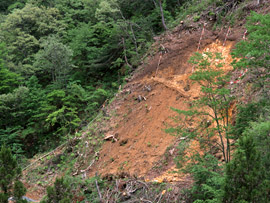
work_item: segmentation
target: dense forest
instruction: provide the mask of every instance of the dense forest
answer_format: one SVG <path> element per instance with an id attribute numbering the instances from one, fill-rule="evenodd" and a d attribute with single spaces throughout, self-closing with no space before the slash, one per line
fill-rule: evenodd
<path id="1" fill-rule="evenodd" d="M 1 3 L 0 55 L 1 59 L 0 64 L 1 68 L 0 81 L 0 126 L 0 146 L 4 143 L 11 148 L 13 152 L 19 155 L 30 157 L 39 152 L 55 146 L 84 125 L 92 118 L 106 99 L 112 97 L 114 93 L 123 82 L 123 78 L 133 70 L 140 63 L 140 59 L 149 47 L 154 36 L 164 30 L 161 18 L 170 19 L 176 15 L 175 7 L 180 5 L 180 1 L 166 1 L 161 4 L 157 1 L 124 1 L 106 0 L 102 1 L 90 0 L 69 1 L 65 0 L 47 1 L 3 1 Z M 164 10 L 161 16 L 160 7 Z"/>
<path id="2" fill-rule="evenodd" d="M 229 118 L 229 110 L 233 102 L 238 99 L 227 86 L 232 75 L 218 70 L 222 65 L 217 63 L 215 70 L 209 59 L 219 60 L 223 57 L 217 53 L 196 54 L 190 58 L 190 65 L 198 70 L 189 77 L 194 82 L 198 82 L 201 86 L 202 97 L 190 104 L 191 108 L 188 112 L 173 108 L 171 109 L 180 115 L 198 119 L 204 116 L 212 117 L 211 123 L 215 123 L 214 127 L 201 122 L 193 129 L 183 127 L 181 121 L 177 128 L 167 128 L 167 132 L 186 139 L 178 145 L 177 164 L 184 162 L 189 163 L 181 170 L 192 175 L 193 183 L 189 190 L 177 193 L 177 201 L 192 202 L 269 202 L 270 171 L 269 131 L 270 133 L 269 108 L 270 16 L 256 13 L 249 8 L 244 11 L 236 10 L 247 2 L 254 2 L 254 8 L 265 6 L 264 1 L 218 0 L 148 0 L 144 1 L 138 0 L 0 0 L 0 174 L 0 202 L 5 203 L 11 195 L 18 202 L 26 202 L 22 197 L 27 191 L 19 180 L 22 173 L 20 167 L 26 166 L 28 160 L 37 154 L 52 150 L 72 137 L 84 128 L 115 95 L 128 80 L 127 77 L 141 65 L 149 52 L 155 36 L 166 33 L 191 16 L 192 23 L 199 22 L 202 12 L 205 18 L 212 21 L 215 30 L 225 25 L 233 27 L 238 25 L 237 21 L 244 20 L 247 38 L 237 43 L 231 54 L 235 59 L 232 64 L 234 71 L 246 70 L 248 77 L 246 84 L 251 97 L 250 102 L 237 104 L 233 124 Z M 75 192 L 91 202 L 103 202 L 102 194 L 112 193 L 107 202 L 124 202 L 121 191 L 113 189 L 114 183 L 97 176 L 93 179 L 83 180 L 71 177 L 62 177 L 58 179 L 47 188 L 47 195 L 42 202 L 70 202 Z M 164 185 L 151 185 L 150 189 L 145 183 L 137 182 L 147 189 L 137 195 L 147 196 L 150 202 L 160 202 L 163 197 Z M 189 141 L 197 140 L 204 152 L 187 158 L 184 154 Z M 214 156 L 213 148 L 222 154 L 220 159 Z M 215 135 L 221 140 L 214 144 L 212 139 Z M 214 112 L 214 116 L 205 111 L 207 107 Z M 198 111 L 198 107 L 204 110 Z"/>

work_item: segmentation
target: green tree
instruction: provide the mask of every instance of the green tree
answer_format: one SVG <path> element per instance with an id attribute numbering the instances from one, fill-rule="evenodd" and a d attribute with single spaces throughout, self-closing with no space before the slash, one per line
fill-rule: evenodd
<path id="1" fill-rule="evenodd" d="M 26 0 L 0 0 L 0 12 L 6 13 L 16 8 L 23 8 L 24 4 L 25 6 Z"/>
<path id="2" fill-rule="evenodd" d="M 37 76 L 32 76 L 25 84 L 29 91 L 28 92 L 27 97 L 23 100 L 24 116 L 25 124 L 24 122 L 23 128 L 20 133 L 20 137 L 24 144 L 24 150 L 27 156 L 33 155 L 40 150 L 42 145 L 46 144 L 45 138 L 50 134 L 44 126 L 46 120 L 38 115 L 42 113 L 42 105 L 46 100 L 46 90 L 40 85 Z"/>
<path id="3" fill-rule="evenodd" d="M 269 48 L 270 44 L 270 14 L 263 15 L 252 12 L 250 17 L 248 17 L 247 28 L 248 33 L 247 40 L 244 40 L 237 44 L 233 54 L 235 57 L 242 58 L 236 62 L 235 67 L 243 69 L 248 69 L 249 81 L 250 82 L 260 87 L 263 91 L 263 95 L 269 97 L 268 92 L 268 87 L 270 79 L 270 73 L 269 69 L 270 59 L 270 52 Z"/>
<path id="4" fill-rule="evenodd" d="M 58 138 L 64 138 L 64 135 L 66 135 L 74 131 L 76 127 L 78 127 L 80 122 L 81 122 L 80 118 L 78 116 L 78 111 L 76 103 L 74 104 L 67 99 L 71 97 L 68 97 L 67 93 L 63 90 L 57 89 L 59 90 L 53 90 L 48 94 L 47 95 L 46 101 L 42 103 L 41 108 L 41 114 L 37 116 L 43 120 L 44 118 L 45 120 L 45 127 L 49 131 L 53 133 Z"/>
<path id="5" fill-rule="evenodd" d="M 71 202 L 72 197 L 71 188 L 71 184 L 68 180 L 63 177 L 61 178 L 57 178 L 54 184 L 54 186 L 49 186 L 47 189 L 47 196 L 42 201 L 42 203 L 67 203 Z"/>
<path id="6" fill-rule="evenodd" d="M 226 176 L 225 181 L 223 202 L 269 202 L 269 182 L 266 178 L 265 169 L 262 164 L 260 152 L 256 148 L 254 140 L 252 136 L 244 136 L 240 138 L 238 147 L 231 162 L 227 164 L 226 171 Z"/>
<path id="7" fill-rule="evenodd" d="M 11 148 L 14 153 L 18 153 L 18 154 L 23 152 L 22 141 L 20 137 L 21 133 L 21 131 L 26 124 L 27 122 L 26 110 L 24 105 L 25 103 L 24 102 L 27 97 L 29 93 L 29 89 L 25 87 L 21 86 L 10 93 L 0 95 L 0 136 L 0 145 L 3 145 L 5 143 Z"/>
<path id="8" fill-rule="evenodd" d="M 72 50 L 68 47 L 62 43 L 60 41 L 58 37 L 54 35 L 50 36 L 46 39 L 42 40 L 41 44 L 41 48 L 37 54 L 35 56 L 34 68 L 39 71 L 40 69 L 41 75 L 46 75 L 46 74 L 51 76 L 51 81 L 57 86 L 61 88 L 61 87 L 65 87 L 67 84 L 68 76 L 72 67 L 71 59 L 72 55 Z"/>
<path id="9" fill-rule="evenodd" d="M 99 23 L 95 25 L 88 24 L 82 23 L 75 29 L 73 29 L 68 32 L 68 36 L 71 40 L 69 44 L 74 54 L 73 60 L 76 66 L 73 70 L 73 78 L 79 80 L 84 84 L 94 83 L 97 77 L 99 79 L 103 77 L 106 71 L 111 72 L 110 65 L 114 57 L 110 58 L 112 48 L 109 42 L 111 31 L 107 24 L 103 23 Z"/>
<path id="10" fill-rule="evenodd" d="M 21 170 L 18 166 L 16 160 L 12 155 L 11 150 L 4 145 L 1 147 L 0 156 L 0 202 L 3 203 L 8 203 L 8 198 L 13 194 L 17 203 L 22 203 L 27 202 L 21 199 L 24 194 L 26 193 L 26 189 L 23 185 L 18 179 L 21 174 Z"/>
<path id="11" fill-rule="evenodd" d="M 41 106 L 45 102 L 46 98 L 46 92 L 41 86 L 38 82 L 37 77 L 33 76 L 26 82 L 26 86 L 22 86 L 18 88 L 7 94 L 0 95 L 0 146 L 5 143 L 9 147 L 11 148 L 13 153 L 17 155 L 22 154 L 30 156 L 37 152 L 41 148 L 40 146 L 44 144 L 44 139 L 49 133 L 44 126 L 45 124 L 45 118 L 39 117 L 42 111 Z"/>
<path id="12" fill-rule="evenodd" d="M 187 111 L 171 108 L 179 114 L 194 121 L 198 124 L 192 129 L 185 124 L 181 124 L 176 128 L 167 129 L 167 132 L 172 132 L 186 136 L 190 139 L 196 139 L 204 150 L 208 150 L 212 151 L 217 149 L 222 152 L 223 158 L 227 164 L 230 160 L 231 155 L 230 130 L 231 126 L 229 122 L 229 110 L 233 97 L 230 96 L 230 90 L 225 87 L 229 77 L 222 69 L 223 64 L 220 62 L 222 58 L 220 53 L 213 54 L 208 52 L 202 53 L 204 54 L 196 53 L 189 61 L 194 64 L 195 72 L 190 77 L 191 80 L 200 84 L 202 95 L 192 103 L 191 109 Z M 212 138 L 216 136 L 220 138 L 218 142 Z"/>
<path id="13" fill-rule="evenodd" d="M 22 199 L 23 195 L 25 195 L 27 190 L 26 189 L 23 184 L 22 182 L 17 180 L 16 182 L 15 180 L 13 192 L 13 196 L 16 201 L 16 203 L 26 203 L 29 201 Z"/>
<path id="14" fill-rule="evenodd" d="M 202 202 L 213 203 L 220 202 L 223 193 L 223 189 L 224 179 L 222 172 L 223 167 L 220 164 L 218 159 L 212 155 L 207 153 L 203 155 L 196 154 L 193 158 L 191 163 L 190 162 L 185 170 L 192 175 L 193 179 L 194 179 L 194 183 L 190 191 L 192 195 L 192 199 L 197 203 Z"/>
<path id="15" fill-rule="evenodd" d="M 4 43 L 0 43 L 0 94 L 5 94 L 9 93 L 17 87 L 20 83 L 19 80 L 20 82 L 21 77 L 17 74 L 8 70 L 6 67 L 5 62 L 6 54 L 7 56 L 6 49 Z"/>
<path id="16" fill-rule="evenodd" d="M 15 0 L 1 0 L 0 3 L 0 10 L 1 12 L 5 12 L 9 6 L 15 2 Z"/>
<path id="17" fill-rule="evenodd" d="M 197 107 L 201 108 L 208 107 L 211 112 L 199 109 L 199 114 L 208 116 L 215 123 L 216 127 L 214 127 L 212 132 L 210 131 L 209 135 L 218 135 L 220 141 L 218 145 L 223 155 L 225 162 L 230 162 L 230 138 L 229 133 L 230 129 L 229 116 L 229 110 L 231 103 L 233 99 L 230 94 L 230 90 L 225 87 L 226 83 L 229 79 L 229 75 L 225 74 L 222 69 L 223 63 L 221 62 L 216 63 L 216 61 L 219 61 L 223 59 L 220 53 L 206 53 L 202 54 L 197 54 L 189 60 L 195 65 L 195 71 L 190 78 L 192 80 L 198 82 L 201 86 L 201 91 L 204 95 L 196 101 Z"/>
<path id="18" fill-rule="evenodd" d="M 260 101 L 262 102 L 253 102 L 245 105 L 241 105 L 237 106 L 237 112 L 238 110 L 236 117 L 235 124 L 232 128 L 232 133 L 237 140 L 242 134 L 249 126 L 251 121 L 256 121 L 264 109 L 263 106 L 265 106 L 264 101 Z"/>
<path id="19" fill-rule="evenodd" d="M 93 24 L 97 23 L 97 21 L 95 17 L 95 11 L 98 6 L 98 4 L 100 0 L 72 0 L 68 1 L 64 0 L 54 0 L 53 3 L 52 7 L 57 8 L 60 12 L 60 13 L 63 17 L 63 21 L 66 26 L 67 26 L 67 30 L 74 29 L 82 23 L 89 23 Z M 45 1 L 46 3 L 49 1 Z"/>
<path id="20" fill-rule="evenodd" d="M 64 24 L 60 21 L 61 17 L 58 10 L 54 8 L 37 7 L 31 4 L 27 4 L 23 9 L 16 9 L 5 18 L 3 23 L 1 23 L 0 32 L 0 39 L 10 46 L 7 47 L 7 66 L 10 70 L 14 70 L 19 73 L 24 73 L 22 74 L 28 76 L 36 72 L 35 71 L 32 66 L 34 55 L 40 48 L 40 44 L 39 40 L 42 38 L 55 33 L 61 34 L 64 30 Z"/>
<path id="21" fill-rule="evenodd" d="M 0 94 L 6 94 L 12 92 L 20 83 L 19 81 L 20 77 L 19 75 L 15 73 L 10 71 L 6 68 L 0 65 Z"/>
<path id="22" fill-rule="evenodd" d="M 262 166 L 263 165 L 264 166 L 267 176 L 268 180 L 270 180 L 270 151 L 269 147 L 270 143 L 270 139 L 269 135 L 270 129 L 270 122 L 268 119 L 268 118 L 261 117 L 257 122 L 251 122 L 249 126 L 246 128 L 243 134 L 247 136 L 252 136 L 256 145 L 257 150 L 261 153 Z"/>

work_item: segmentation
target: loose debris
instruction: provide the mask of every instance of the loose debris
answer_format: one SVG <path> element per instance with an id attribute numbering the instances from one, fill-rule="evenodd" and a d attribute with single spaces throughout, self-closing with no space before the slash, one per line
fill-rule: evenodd
<path id="1" fill-rule="evenodd" d="M 145 90 L 149 92 L 153 91 L 152 90 L 151 85 L 145 85 L 144 87 L 144 91 Z"/>
<path id="2" fill-rule="evenodd" d="M 137 98 L 137 99 L 140 103 L 142 100 L 146 101 L 147 100 L 146 97 L 139 95 Z"/>
<path id="3" fill-rule="evenodd" d="M 79 168 L 77 168 L 76 172 L 72 174 L 73 176 L 78 175 L 79 171 L 81 172 L 79 173 L 84 173 L 83 176 L 83 178 L 86 178 L 86 172 L 89 171 L 95 162 L 97 159 L 98 161 L 99 153 L 100 152 L 95 152 L 94 158 L 92 160 L 87 168 L 83 170 L 79 170 Z M 83 156 L 83 154 L 80 155 Z"/>
<path id="4" fill-rule="evenodd" d="M 117 142 L 118 140 L 117 141 L 118 134 L 117 133 L 115 134 L 109 134 L 103 139 L 107 141 L 112 141 Z"/>
<path id="5" fill-rule="evenodd" d="M 147 183 L 142 180 L 132 178 L 128 178 L 124 180 L 115 180 L 111 180 L 112 186 L 114 187 L 109 187 L 105 190 L 101 190 L 99 186 L 97 181 L 95 181 L 96 186 L 100 202 L 129 202 L 129 203 L 136 202 L 147 202 L 151 203 L 168 202 L 179 202 L 183 201 L 186 202 L 187 198 L 186 194 L 180 191 L 180 185 L 176 184 L 172 185 L 172 184 L 165 185 L 154 183 Z M 181 188 L 186 188 L 182 186 L 181 184 Z"/>

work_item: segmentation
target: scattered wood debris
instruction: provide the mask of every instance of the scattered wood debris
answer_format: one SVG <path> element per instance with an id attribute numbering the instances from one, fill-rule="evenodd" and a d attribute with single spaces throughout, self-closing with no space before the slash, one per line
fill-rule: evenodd
<path id="1" fill-rule="evenodd" d="M 144 91 L 145 90 L 149 92 L 153 91 L 152 90 L 151 85 L 145 85 L 144 87 Z"/>
<path id="2" fill-rule="evenodd" d="M 143 99 L 144 100 L 146 101 L 147 100 L 146 97 L 139 95 L 137 98 L 137 99 L 140 103 Z"/>
<path id="3" fill-rule="evenodd" d="M 117 132 L 116 134 L 109 134 L 103 139 L 107 141 L 112 141 L 116 142 L 119 140 L 117 139 L 118 135 Z"/>

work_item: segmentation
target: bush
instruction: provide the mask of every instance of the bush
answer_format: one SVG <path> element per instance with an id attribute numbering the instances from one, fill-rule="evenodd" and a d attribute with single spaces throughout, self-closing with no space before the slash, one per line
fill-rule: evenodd
<path id="1" fill-rule="evenodd" d="M 244 135 L 248 136 L 252 136 L 256 145 L 258 151 L 260 151 L 261 155 L 262 163 L 265 168 L 267 173 L 268 179 L 270 179 L 270 148 L 269 150 L 270 143 L 270 139 L 269 135 L 270 131 L 270 122 L 267 118 L 267 120 L 260 121 L 251 123 L 251 126 L 245 130 Z"/>
<path id="2" fill-rule="evenodd" d="M 26 192 L 26 190 L 24 186 L 18 179 L 18 178 L 21 174 L 21 170 L 18 166 L 16 160 L 13 156 L 10 149 L 4 145 L 1 147 L 0 156 L 0 202 L 2 203 L 6 203 L 8 202 L 8 198 L 13 194 L 14 198 L 18 203 L 23 203 L 27 201 L 21 199 L 22 197 Z"/>
<path id="3" fill-rule="evenodd" d="M 256 148 L 254 140 L 252 136 L 245 136 L 240 138 L 239 142 L 239 146 L 235 153 L 232 161 L 227 164 L 226 171 L 226 176 L 225 181 L 223 202 L 269 202 L 269 196 L 268 191 L 269 185 L 269 181 L 266 180 L 265 170 L 262 164 L 261 158 L 261 154 Z"/>
<path id="4" fill-rule="evenodd" d="M 209 154 L 205 154 L 201 157 L 198 153 L 194 158 L 195 163 L 188 165 L 187 169 L 192 175 L 195 182 L 191 190 L 193 200 L 197 203 L 205 201 L 208 202 L 218 202 L 222 196 L 223 191 L 222 190 L 223 183 L 224 179 L 222 175 L 222 168 L 219 164 L 219 161 L 213 156 Z"/>
<path id="5" fill-rule="evenodd" d="M 270 52 L 269 48 L 270 42 L 270 15 L 263 15 L 252 12 L 251 16 L 248 19 L 247 25 L 248 37 L 246 41 L 242 41 L 236 45 L 236 48 L 233 53 L 234 57 L 241 58 L 241 60 L 239 60 L 235 63 L 235 67 L 240 69 L 248 69 L 249 81 L 257 85 L 261 89 L 264 96 L 269 96 L 267 85 L 269 85 L 270 77 L 269 67 L 270 57 L 269 58 Z"/>
<path id="6" fill-rule="evenodd" d="M 54 184 L 54 186 L 49 186 L 47 189 L 47 195 L 43 201 L 42 199 L 42 203 L 68 203 L 70 202 L 72 197 L 71 188 L 71 183 L 66 180 L 68 179 L 64 179 L 63 177 L 61 178 L 57 178 Z"/>

